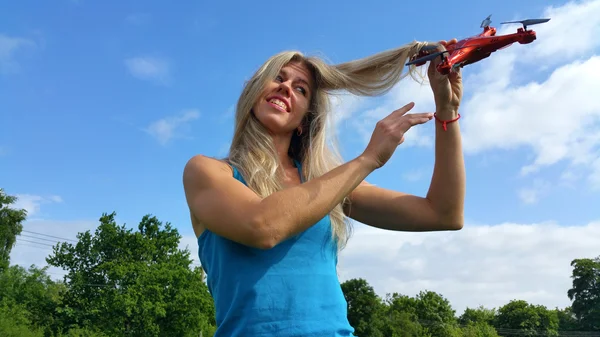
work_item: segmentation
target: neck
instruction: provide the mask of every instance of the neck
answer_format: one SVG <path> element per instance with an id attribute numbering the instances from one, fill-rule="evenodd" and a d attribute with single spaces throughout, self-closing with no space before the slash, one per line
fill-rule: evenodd
<path id="1" fill-rule="evenodd" d="M 289 157 L 288 153 L 290 145 L 291 137 L 289 136 L 274 136 L 273 139 L 274 145 L 279 159 L 283 167 L 283 168 L 287 168 L 294 167 L 294 161 Z"/>

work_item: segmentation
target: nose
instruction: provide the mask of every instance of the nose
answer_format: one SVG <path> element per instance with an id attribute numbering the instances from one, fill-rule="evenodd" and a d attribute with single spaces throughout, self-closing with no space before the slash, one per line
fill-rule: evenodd
<path id="1" fill-rule="evenodd" d="M 287 96 L 286 97 L 290 95 L 291 91 L 291 83 L 288 81 L 284 81 L 286 82 L 281 82 L 278 88 L 277 87 L 277 91 L 283 95 Z"/>

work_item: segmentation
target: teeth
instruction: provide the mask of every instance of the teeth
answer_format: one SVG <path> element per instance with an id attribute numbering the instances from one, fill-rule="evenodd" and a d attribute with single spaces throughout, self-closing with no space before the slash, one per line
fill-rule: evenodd
<path id="1" fill-rule="evenodd" d="M 287 110 L 287 108 L 284 102 L 281 101 L 277 99 L 272 99 L 270 100 L 269 101 L 269 102 L 277 105 L 281 107 L 285 110 Z"/>

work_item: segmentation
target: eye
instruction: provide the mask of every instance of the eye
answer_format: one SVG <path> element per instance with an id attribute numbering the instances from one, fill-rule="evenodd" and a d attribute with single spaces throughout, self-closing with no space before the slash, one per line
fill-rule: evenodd
<path id="1" fill-rule="evenodd" d="M 283 79 L 281 75 L 277 75 L 276 77 L 276 81 L 281 82 L 283 81 Z"/>
<path id="2" fill-rule="evenodd" d="M 297 87 L 298 90 L 304 95 L 306 95 L 307 91 L 306 89 L 300 86 L 301 87 Z"/>

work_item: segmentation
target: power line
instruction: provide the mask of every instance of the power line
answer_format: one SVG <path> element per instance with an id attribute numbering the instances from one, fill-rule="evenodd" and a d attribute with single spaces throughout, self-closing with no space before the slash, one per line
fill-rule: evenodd
<path id="1" fill-rule="evenodd" d="M 33 238 L 39 240 L 48 241 L 53 243 L 57 243 L 56 240 L 48 239 L 35 236 L 24 234 L 23 234 L 18 235 L 24 237 Z"/>
<path id="2" fill-rule="evenodd" d="M 77 240 L 60 237 L 51 235 L 48 234 L 31 231 L 26 230 L 22 230 L 22 232 L 39 235 L 47 237 L 51 237 L 57 239 L 68 241 L 70 241 L 75 243 L 79 242 Z"/>
<path id="3" fill-rule="evenodd" d="M 19 241 L 24 242 L 34 243 L 37 244 L 50 247 L 52 247 L 54 246 L 49 244 L 33 241 L 32 241 L 24 239 L 18 239 Z"/>
<path id="4" fill-rule="evenodd" d="M 30 243 L 25 245 L 29 247 L 40 248 L 48 249 L 46 247 L 52 248 L 56 245 L 52 245 L 45 242 L 38 242 L 20 238 L 21 237 L 33 238 L 37 240 L 43 240 L 57 244 L 61 243 L 61 241 L 55 241 L 53 240 L 20 234 L 17 238 L 16 244 Z M 198 263 L 196 261 L 192 260 L 190 265 L 194 267 L 203 267 Z M 42 234 L 37 232 L 26 231 L 31 233 Z M 55 237 L 60 239 L 69 240 L 68 239 L 57 237 Z M 49 236 L 52 237 L 54 236 Z"/>
<path id="5" fill-rule="evenodd" d="M 22 247 L 20 246 L 26 247 L 30 247 L 42 249 L 49 250 L 47 249 L 52 248 L 52 246 L 48 247 L 46 247 L 45 243 L 44 246 L 41 246 L 33 244 L 26 243 L 21 240 L 20 240 L 15 243 L 15 247 L 17 246 Z"/>

